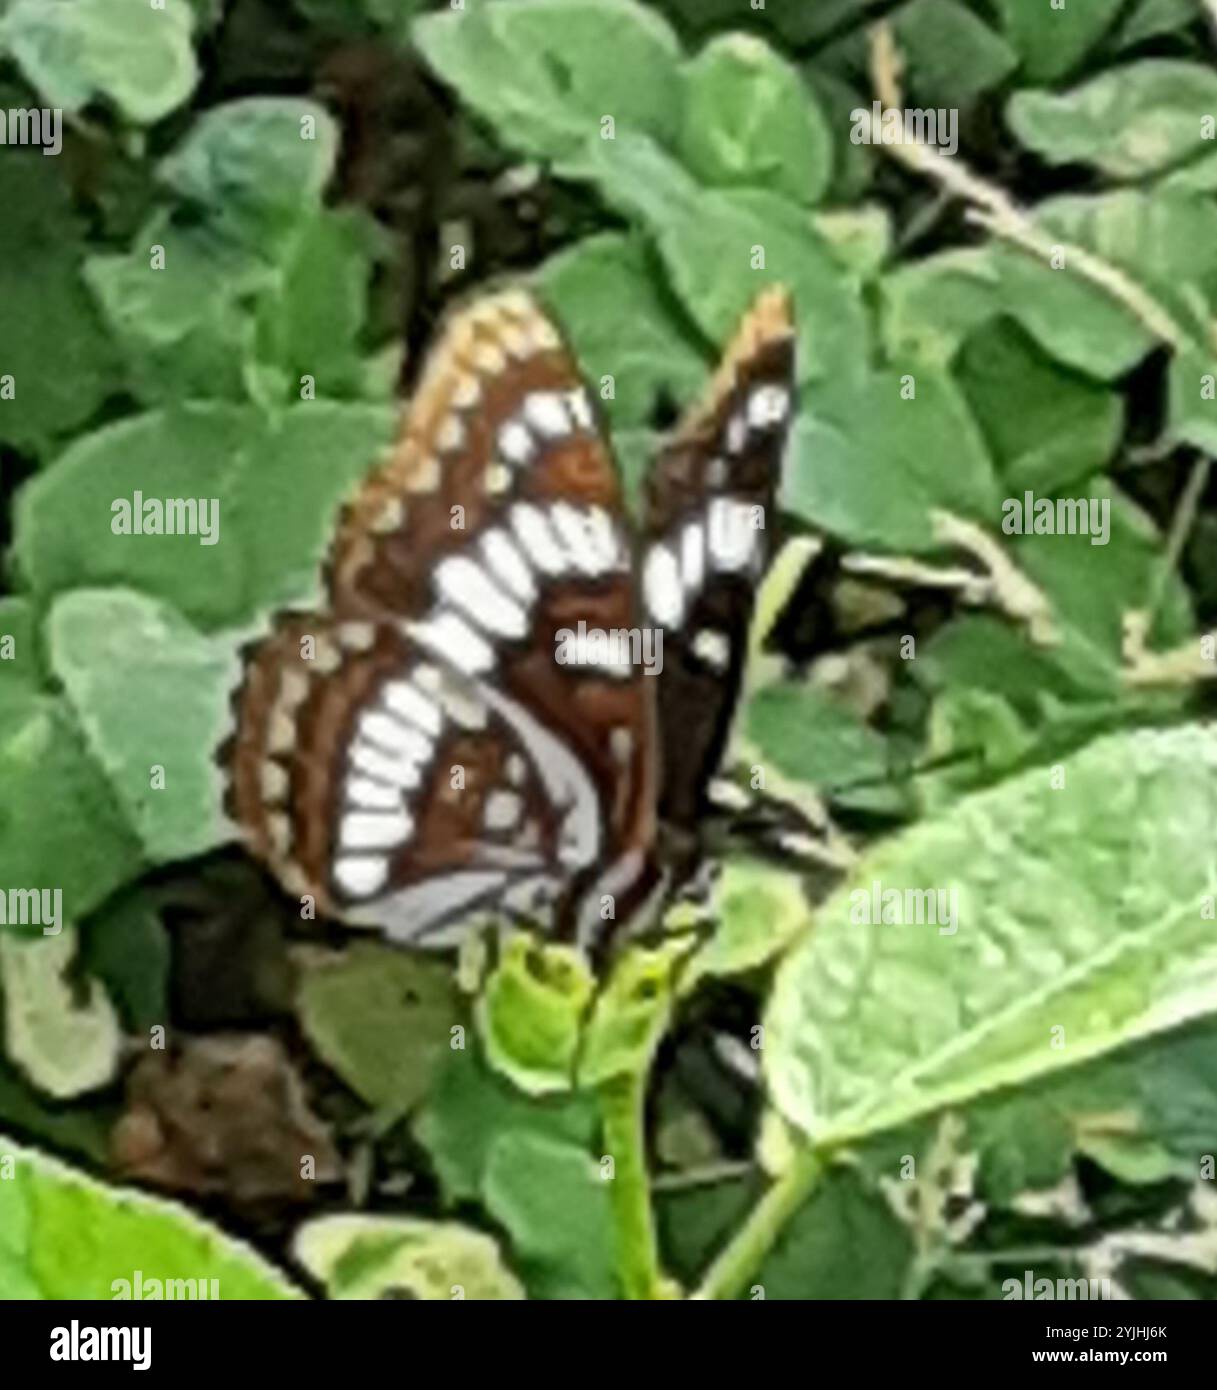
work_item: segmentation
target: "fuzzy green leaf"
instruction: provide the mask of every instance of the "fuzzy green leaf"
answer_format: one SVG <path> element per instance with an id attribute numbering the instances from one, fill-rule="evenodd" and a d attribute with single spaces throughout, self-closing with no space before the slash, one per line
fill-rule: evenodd
<path id="1" fill-rule="evenodd" d="M 765 43 L 747 34 L 721 35 L 705 47 L 686 68 L 686 101 L 679 151 L 693 172 L 706 184 L 766 188 L 800 202 L 814 204 L 822 198 L 831 176 L 831 138 L 825 117 L 795 69 Z"/>
<path id="2" fill-rule="evenodd" d="M 422 1300 L 515 1300 L 525 1297 L 519 1282 L 504 1266 L 496 1244 L 490 1237 L 458 1224 L 397 1217 L 338 1215 L 311 1220 L 297 1232 L 292 1245 L 296 1259 L 326 1287 L 330 1298 L 349 1299 L 408 1298 Z"/>
<path id="3" fill-rule="evenodd" d="M 1018 139 L 1052 165 L 1087 163 L 1114 177 L 1128 179 L 1142 178 L 1177 165 L 1205 149 L 1204 120 L 1217 114 L 1217 73 L 1197 63 L 1151 59 L 1108 70 L 1068 93 L 1022 92 L 1010 99 L 1008 122 Z"/>
<path id="4" fill-rule="evenodd" d="M 872 852 L 817 915 L 816 929 L 786 958 L 767 1012 L 765 1062 L 769 1083 L 783 1115 L 818 1142 L 857 1137 L 1083 1061 L 1217 1009 L 1217 947 L 1201 907 L 1217 886 L 1217 743 L 1210 727 L 1190 726 L 1102 738 L 1062 764 L 1060 777 L 1040 767 L 969 799 Z M 955 932 L 927 923 L 862 921 L 875 884 L 884 890 L 956 892 Z"/>
<path id="5" fill-rule="evenodd" d="M 604 118 L 612 117 L 617 133 L 630 128 L 670 140 L 678 126 L 681 97 L 679 46 L 662 16 L 630 0 L 516 0 L 510 5 L 485 5 L 462 14 L 424 15 L 412 27 L 413 40 L 438 75 L 458 90 L 464 102 L 490 122 L 504 143 L 534 157 L 559 159 L 575 152 L 588 141 L 601 141 Z"/>
<path id="6" fill-rule="evenodd" d="M 7 1299 L 71 1299 L 102 1300 L 134 1296 L 134 1281 L 142 1278 L 145 1298 L 152 1297 L 149 1280 L 159 1281 L 159 1297 L 211 1297 L 210 1281 L 217 1280 L 220 1299 L 281 1299 L 301 1296 L 285 1277 L 238 1240 L 223 1234 L 176 1204 L 132 1190 L 103 1185 L 45 1155 L 19 1145 L 0 1135 L 0 1163 L 12 1160 L 12 1177 L 0 1183 L 0 1297 Z"/>
<path id="7" fill-rule="evenodd" d="M 106 771 L 150 863 L 168 862 L 212 849 L 230 836 L 220 811 L 220 779 L 214 753 L 231 723 L 228 694 L 238 685 L 240 671 L 233 639 L 206 638 L 169 606 L 126 590 L 79 590 L 65 595 L 53 605 L 48 627 L 51 666 L 63 685 L 95 757 Z"/>
<path id="8" fill-rule="evenodd" d="M 413 1108 L 429 1090 L 433 1077 L 452 1045 L 451 1029 L 464 1021 L 450 966 L 445 961 L 432 960 L 379 945 L 363 943 L 335 958 L 309 958 L 298 998 L 301 1024 L 320 1057 L 369 1105 L 397 1116 Z"/>
<path id="9" fill-rule="evenodd" d="M 192 42 L 193 12 L 186 0 L 166 0 L 157 8 L 142 0 L 13 0 L 0 23 L 0 49 L 7 49 L 30 82 L 49 104 L 76 113 L 96 96 L 106 97 L 131 123 L 151 125 L 182 105 L 194 90 L 198 74 Z"/>

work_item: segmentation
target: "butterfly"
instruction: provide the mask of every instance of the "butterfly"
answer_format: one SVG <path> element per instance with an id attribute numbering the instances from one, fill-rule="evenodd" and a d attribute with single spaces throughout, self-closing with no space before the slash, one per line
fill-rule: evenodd
<path id="1" fill-rule="evenodd" d="M 631 526 L 605 427 L 563 332 L 530 291 L 513 287 L 483 296 L 450 316 L 428 356 L 390 453 L 342 512 L 324 569 L 325 608 L 278 613 L 265 637 L 248 648 L 233 705 L 235 730 L 221 752 L 229 812 L 249 849 L 293 896 L 311 894 L 325 914 L 419 946 L 451 945 L 474 914 L 488 911 L 538 924 L 594 950 L 608 923 L 637 920 L 692 868 L 707 789 L 722 757 L 739 693 L 754 596 L 771 554 L 778 478 L 795 407 L 795 338 L 790 297 L 778 287 L 760 293 L 731 339 L 706 395 L 659 446 L 645 481 L 639 525 Z"/>

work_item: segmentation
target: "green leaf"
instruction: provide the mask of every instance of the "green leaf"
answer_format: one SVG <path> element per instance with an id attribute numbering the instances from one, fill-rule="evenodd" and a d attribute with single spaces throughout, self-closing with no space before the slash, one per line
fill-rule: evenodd
<path id="1" fill-rule="evenodd" d="M 473 1046 L 453 1051 L 441 1061 L 436 1077 L 413 1122 L 414 1133 L 430 1153 L 448 1202 L 479 1200 L 494 1144 L 504 1135 L 517 1132 L 545 1137 L 559 1143 L 587 1147 L 598 1125 L 598 1109 L 590 1096 L 578 1092 L 544 1097 L 528 1097 L 489 1068 Z"/>
<path id="2" fill-rule="evenodd" d="M 876 280 L 892 251 L 892 226 L 890 213 L 880 205 L 870 204 L 849 209 L 824 211 L 816 215 L 815 226 L 843 267 L 863 283 Z"/>
<path id="3" fill-rule="evenodd" d="M 15 552 L 25 580 L 43 598 L 74 587 L 125 585 L 165 600 L 204 629 L 244 623 L 268 608 L 310 602 L 319 591 L 318 566 L 331 540 L 338 510 L 352 488 L 374 466 L 378 452 L 392 435 L 393 410 L 317 401 L 299 403 L 272 421 L 251 408 L 209 403 L 136 416 L 79 438 L 52 466 L 21 490 Z M 199 525 L 210 518 L 214 543 L 204 534 L 117 534 L 110 529 L 123 518 L 113 507 L 126 503 L 134 514 L 136 494 L 142 494 L 141 516 L 150 501 L 201 499 L 208 510 L 195 510 Z"/>
<path id="4" fill-rule="evenodd" d="M 1014 317 L 1051 357 L 1099 380 L 1114 380 L 1139 362 L 1155 344 L 1153 333 L 1120 302 L 1075 273 L 1067 261 L 1057 270 L 1017 249 L 995 245 L 977 250 L 941 254 L 895 272 L 884 281 L 884 337 L 893 352 L 910 351 L 936 362 L 948 361 L 964 336 L 998 312 Z M 1217 302 L 1217 208 L 1183 190 L 1123 190 L 1098 195 L 1058 197 L 1041 204 L 1034 217 L 1039 229 L 1064 244 L 1073 243 L 1119 268 L 1197 335 L 1210 305 Z"/>
<path id="5" fill-rule="evenodd" d="M 984 1098 L 964 1111 L 971 1145 L 978 1155 L 981 1192 L 988 1201 L 1008 1207 L 1021 1192 L 1054 1188 L 1071 1172 L 1076 1155 L 1083 1154 L 1129 1183 L 1159 1182 L 1168 1177 L 1194 1177 L 1204 1154 L 1211 1152 L 1214 1092 L 1210 1079 L 1214 1029 L 1212 1023 L 1203 1021 L 1139 1043 L 1070 1070 L 1044 1076 L 1016 1089 Z"/>
<path id="6" fill-rule="evenodd" d="M 772 33 L 790 48 L 805 47 L 828 32 L 859 18 L 867 0 L 818 0 L 814 5 L 770 3 L 766 9 L 758 4 L 750 7 L 748 22 Z M 678 18 L 683 29 L 697 34 L 713 32 L 740 20 L 740 0 L 660 0 L 659 7 Z"/>
<path id="7" fill-rule="evenodd" d="M 22 939 L 10 933 L 0 934 L 0 983 L 3 987 L 5 1053 L 35 1087 L 57 1100 L 69 1099 L 105 1086 L 116 1076 L 120 1057 L 121 1036 L 117 1018 L 103 988 L 93 979 L 82 989 L 76 989 L 67 976 L 77 954 L 77 934 L 70 927 L 55 934 Z"/>
<path id="8" fill-rule="evenodd" d="M 801 65 L 803 76 L 825 114 L 833 144 L 830 160 L 832 178 L 826 201 L 835 208 L 855 203 L 867 193 L 873 183 L 877 161 L 873 147 L 855 143 L 849 138 L 854 122 L 851 114 L 867 100 L 832 68 L 817 61 Z"/>
<path id="9" fill-rule="evenodd" d="M 4 788 L 4 801 L 0 808 L 0 857 L 7 887 L 62 892 L 60 922 L 74 921 L 101 903 L 113 890 L 138 874 L 143 866 L 138 840 L 127 826 L 106 777 L 89 754 L 75 721 L 63 700 L 36 694 L 20 686 L 11 691 L 0 665 L 0 783 Z"/>
<path id="10" fill-rule="evenodd" d="M 140 888 L 117 897 L 79 924 L 81 967 L 86 974 L 102 982 L 128 1034 L 145 1033 L 152 1026 L 167 1019 L 170 964 L 170 940 L 159 914 L 153 889 Z"/>
<path id="11" fill-rule="evenodd" d="M 1050 83 L 1068 73 L 1103 36 L 1125 7 L 1125 0 L 1088 0 L 1082 4 L 1067 4 L 1061 9 L 1048 3 L 1036 4 L 1021 0 L 997 0 L 1005 36 L 1022 57 L 1024 75 L 1037 84 Z"/>
<path id="12" fill-rule="evenodd" d="M 116 1105 L 93 1103 L 68 1106 L 49 1098 L 29 1083 L 13 1065 L 0 1055 L 0 1123 L 29 1142 L 44 1143 L 62 1156 L 84 1161 L 101 1170 L 108 1161 L 110 1149 L 110 1131 L 119 1117 Z"/>
<path id="13" fill-rule="evenodd" d="M 478 1001 L 477 1019 L 489 1063 L 530 1096 L 571 1088 L 583 1021 L 595 983 L 580 953 L 569 947 L 542 943 L 523 933 L 511 939 Z"/>
<path id="14" fill-rule="evenodd" d="M 689 949 L 685 942 L 667 943 L 653 950 L 636 946 L 622 956 L 598 997 L 586 1026 L 578 1066 L 579 1086 L 591 1088 L 618 1077 L 645 1075 L 655 1050 L 670 1021 L 673 1001 L 672 973 Z"/>
<path id="15" fill-rule="evenodd" d="M 1077 1143 L 1075 1120 L 1081 1117 L 1067 1099 L 1058 1094 L 1062 1085 L 1084 1081 L 1105 1066 L 1106 1058 L 1069 1072 L 1040 1078 L 1013 1090 L 984 1097 L 964 1110 L 968 1141 L 978 1160 L 978 1190 L 994 1205 L 1007 1207 L 1023 1192 L 1055 1188 L 1071 1171 Z M 1102 1092 L 1096 1092 L 1095 1109 L 1102 1106 Z"/>
<path id="16" fill-rule="evenodd" d="M 36 694 L 44 683 L 38 632 L 39 615 L 33 604 L 23 598 L 0 598 L 0 664 L 0 692 Z"/>
<path id="17" fill-rule="evenodd" d="M 50 452 L 54 440 L 75 431 L 94 414 L 119 381 L 113 351 L 80 273 L 84 231 L 71 203 L 68 186 L 59 174 L 60 161 L 29 152 L 8 150 L 0 157 L 0 184 L 5 188 L 6 206 L 0 225 L 0 302 L 5 306 L 0 321 L 0 377 L 13 377 L 12 399 L 0 399 L 0 439 L 18 448 L 39 454 Z"/>
<path id="18" fill-rule="evenodd" d="M 872 852 L 817 916 L 816 929 L 785 959 L 767 1012 L 765 1062 L 769 1084 L 782 1114 L 818 1143 L 836 1142 L 893 1127 L 922 1114 L 1100 1056 L 1126 1042 L 1168 1029 L 1217 1009 L 1217 951 L 1200 905 L 1217 883 L 1217 746 L 1207 726 L 1183 727 L 1102 738 L 1062 764 L 1063 787 L 1055 789 L 1050 769 L 1040 767 L 959 803 L 938 820 L 926 822 Z M 851 922 L 877 883 L 882 891 L 955 890 L 958 911 L 953 934 L 929 925 Z"/>
<path id="19" fill-rule="evenodd" d="M 1145 1131 L 1193 1173 L 1199 1171 L 1203 1157 L 1213 1154 L 1213 1136 L 1217 1129 L 1217 1028 L 1209 1019 L 1160 1038 L 1152 1039 L 1130 1055 L 1128 1067 L 1136 1083 Z"/>
<path id="20" fill-rule="evenodd" d="M 513 0 L 512 5 L 482 5 L 463 14 L 426 14 L 413 24 L 413 41 L 437 73 L 460 93 L 463 102 L 488 121 L 505 144 L 535 158 L 562 159 L 592 140 L 600 142 L 603 117 L 614 119 L 617 135 L 630 128 L 670 141 L 678 129 L 681 102 L 680 51 L 674 35 L 660 15 L 628 0 Z"/>
<path id="21" fill-rule="evenodd" d="M 516 1132 L 505 1135 L 492 1146 L 484 1190 L 486 1209 L 508 1230 L 515 1255 L 531 1295 L 543 1299 L 616 1298 L 620 1296 L 614 1269 L 614 1242 L 607 1183 L 599 1166 L 588 1151 L 540 1135 Z"/>
<path id="22" fill-rule="evenodd" d="M 12 0 L 0 24 L 0 42 L 48 104 L 76 113 L 96 97 L 105 97 L 132 123 L 149 126 L 185 103 L 195 88 L 198 72 L 192 44 L 193 12 L 186 0 L 167 0 L 155 9 L 145 0 Z"/>
<path id="23" fill-rule="evenodd" d="M 1202 348 L 1186 348 L 1172 356 L 1168 371 L 1169 428 L 1172 439 L 1207 453 L 1217 453 L 1217 355 L 1212 355 Z"/>
<path id="24" fill-rule="evenodd" d="M 748 1300 L 891 1299 L 900 1298 L 914 1253 L 911 1237 L 881 1195 L 859 1173 L 842 1168 L 828 1171 L 808 1201 L 800 1208 L 739 1297 Z M 657 1211 L 665 1254 L 674 1273 L 692 1287 L 761 1195 L 761 1184 L 752 1176 L 659 1195 Z"/>
<path id="25" fill-rule="evenodd" d="M 1210 305 L 1217 303 L 1217 209 L 1210 200 L 1175 191 L 1126 189 L 1093 196 L 1063 196 L 1042 204 L 1036 218 L 1045 231 L 1082 246 L 1122 270 L 1183 322 L 1185 329 L 1195 331 L 1203 327 Z M 1061 273 L 1042 266 L 1042 271 L 1058 281 Z"/>
<path id="26" fill-rule="evenodd" d="M 399 1116 L 414 1108 L 428 1091 L 437 1070 L 452 1047 L 452 1028 L 465 1020 L 449 963 L 370 943 L 356 945 L 339 956 L 308 956 L 299 993 L 299 1019 L 316 1052 L 365 1103 L 388 1115 Z"/>
<path id="27" fill-rule="evenodd" d="M 819 793 L 831 797 L 834 792 L 861 782 L 885 780 L 891 772 L 885 739 L 849 711 L 840 701 L 805 681 L 785 680 L 765 686 L 752 697 L 745 710 L 745 734 L 760 756 L 786 777 L 813 785 Z"/>
<path id="28" fill-rule="evenodd" d="M 617 233 L 606 233 L 584 239 L 546 261 L 538 272 L 538 283 L 546 299 L 553 305 L 575 348 L 583 372 L 596 390 L 606 375 L 612 376 L 614 395 L 603 404 L 615 428 L 648 424 L 658 395 L 665 390 L 677 401 L 692 400 L 706 379 L 706 364 L 686 333 L 664 304 L 656 268 L 642 240 Z"/>
<path id="29" fill-rule="evenodd" d="M 386 248 L 369 221 L 357 213 L 324 209 L 321 198 L 334 166 L 338 137 L 334 120 L 316 103 L 286 98 L 249 98 L 210 109 L 157 169 L 176 199 L 174 208 L 157 211 L 136 233 L 128 254 L 92 256 L 84 275 L 128 358 L 136 390 L 144 401 L 221 398 L 280 404 L 301 397 L 301 377 L 312 376 L 311 390 L 321 397 L 362 394 L 367 375 L 359 344 L 373 264 Z"/>
<path id="30" fill-rule="evenodd" d="M 797 71 L 764 42 L 747 34 L 728 34 L 711 41 L 685 69 L 686 102 L 678 152 L 698 178 L 710 185 L 744 185 L 765 188 L 803 203 L 815 204 L 824 196 L 831 174 L 831 138 L 825 118 Z"/>
<path id="31" fill-rule="evenodd" d="M 765 1300 L 848 1299 L 891 1299 L 900 1297 L 914 1256 L 913 1238 L 878 1191 L 867 1187 L 855 1173 L 832 1170 L 788 1225 L 752 1282 L 764 1289 Z"/>
<path id="32" fill-rule="evenodd" d="M 938 771 L 923 772 L 916 783 L 926 805 L 935 806 L 959 789 L 991 782 L 1026 755 L 1034 742 L 1025 725 L 1008 701 L 990 691 L 965 687 L 945 689 L 932 704 L 927 725 L 927 740 L 924 761 L 931 766 L 940 760 L 943 765 Z"/>
<path id="33" fill-rule="evenodd" d="M 214 399 L 241 400 L 248 394 L 246 368 L 256 357 L 256 319 L 251 307 L 276 287 L 279 272 L 258 253 L 211 234 L 205 226 L 177 225 L 171 215 L 158 212 L 137 234 L 129 254 L 89 256 L 83 275 L 124 357 L 135 394 L 146 404 Z"/>
<path id="34" fill-rule="evenodd" d="M 1100 509 L 1108 503 L 1109 535 L 1105 543 L 1089 535 L 1014 535 L 1010 543 L 1016 565 L 1048 596 L 1062 641 L 1049 654 L 1080 687 L 1096 694 L 1119 695 L 1122 690 L 1122 657 L 1125 613 L 1142 607 L 1159 578 L 1163 560 L 1160 540 L 1149 520 L 1104 477 L 1096 477 L 1071 492 L 1071 499 L 1097 499 Z M 1184 641 L 1192 632 L 1193 619 L 1189 594 L 1177 574 L 1164 578 L 1151 644 L 1167 647 Z"/>
<path id="35" fill-rule="evenodd" d="M 1116 36 L 1115 41 L 1120 50 L 1131 48 L 1149 39 L 1184 28 L 1194 23 L 1196 19 L 1196 8 L 1192 0 L 1141 0 L 1140 4 L 1134 7 Z"/>
<path id="36" fill-rule="evenodd" d="M 729 977 L 755 969 L 780 954 L 807 923 L 810 909 L 797 877 L 757 861 L 730 858 L 724 865 L 715 886 L 711 905 L 716 924 L 711 938 L 696 954 L 680 977 L 680 993 L 687 996 L 706 977 Z"/>
<path id="37" fill-rule="evenodd" d="M 947 250 L 894 268 L 880 281 L 881 332 L 890 353 L 942 367 L 949 366 L 965 337 L 1003 311 L 1003 293 L 999 269 L 988 249 Z"/>
<path id="38" fill-rule="evenodd" d="M 187 204 L 204 210 L 215 233 L 243 243 L 256 243 L 266 238 L 292 233 L 300 223 L 320 208 L 322 195 L 334 168 L 339 136 L 335 120 L 317 103 L 297 98 L 251 97 L 211 108 L 200 115 L 179 145 L 158 165 L 159 178 Z"/>
<path id="39" fill-rule="evenodd" d="M 758 293 L 768 284 L 784 284 L 792 291 L 799 331 L 799 362 L 801 378 L 858 377 L 864 360 L 867 334 L 858 283 L 846 271 L 816 227 L 811 212 L 764 190 L 702 190 L 679 165 L 648 140 L 620 138 L 613 142 L 596 142 L 569 172 L 595 181 L 609 200 L 651 232 L 673 288 L 687 313 L 714 345 L 724 342 Z"/>
<path id="40" fill-rule="evenodd" d="M 804 391 L 792 449 L 783 480 L 785 506 L 812 525 L 857 545 L 876 545 L 914 554 L 937 547 L 929 514 L 938 508 L 989 521 L 1000 511 L 997 481 L 983 440 L 961 392 L 945 372 L 910 364 L 905 372 L 896 368 L 874 373 L 859 386 L 834 381 L 824 389 Z M 906 376 L 911 377 L 916 396 L 907 398 Z"/>
<path id="41" fill-rule="evenodd" d="M 0 1183 L 0 1297 L 7 1299 L 74 1299 L 103 1300 L 132 1296 L 134 1280 L 142 1276 L 146 1299 L 151 1279 L 161 1281 L 161 1292 L 174 1297 L 211 1296 L 202 1281 L 217 1280 L 220 1299 L 282 1299 L 302 1296 L 282 1275 L 241 1242 L 216 1230 L 179 1205 L 132 1190 L 102 1185 L 51 1158 L 0 1136 L 0 1154 L 14 1158 L 14 1178 Z M 168 1281 L 183 1280 L 198 1291 L 193 1295 L 183 1287 L 167 1294 Z"/>
<path id="42" fill-rule="evenodd" d="M 1024 633 L 993 617 L 982 615 L 962 615 L 943 626 L 922 648 L 915 672 L 933 690 L 963 689 L 987 692 L 1011 704 L 1025 716 L 1042 716 L 1044 704 L 1110 693 L 1110 672 L 1107 662 L 1061 663 L 1058 650 L 1034 646 Z"/>
<path id="43" fill-rule="evenodd" d="M 175 603 L 191 618 L 218 623 L 234 618 L 241 606 L 241 563 L 221 498 L 250 431 L 259 427 L 254 411 L 207 405 L 131 418 L 79 437 L 44 473 L 26 485 L 18 496 L 15 554 L 24 579 L 41 598 L 72 587 L 126 583 Z M 116 534 L 110 528 L 121 520 L 113 504 L 128 503 L 134 512 L 136 490 L 148 498 L 218 499 L 218 540 L 205 546 L 205 534 L 171 536 Z M 200 526 L 206 517 L 195 511 Z"/>
<path id="44" fill-rule="evenodd" d="M 719 1250 L 743 1223 L 764 1190 L 760 1173 L 676 1190 L 660 1189 L 655 1192 L 655 1216 L 665 1268 L 686 1287 L 694 1287 Z"/>
<path id="45" fill-rule="evenodd" d="M 106 770 L 129 823 L 139 835 L 146 857 L 152 865 L 203 853 L 231 837 L 221 811 L 221 783 L 214 753 L 231 723 L 229 697 L 241 675 L 233 639 L 205 638 L 171 607 L 128 590 L 79 590 L 65 595 L 55 602 L 47 624 L 51 667 L 62 684 L 98 763 Z M 163 768 L 163 785 L 156 786 L 152 768 Z"/>
<path id="46" fill-rule="evenodd" d="M 893 26 L 897 44 L 908 70 L 908 89 L 914 103 L 946 108 L 965 106 L 1001 83 L 1018 64 L 1018 56 L 1008 43 L 957 0 L 913 0 L 896 11 Z"/>
<path id="47" fill-rule="evenodd" d="M 1001 318 L 977 329 L 965 340 L 956 365 L 956 375 L 987 441 L 1001 478 L 1014 491 L 1050 492 L 1104 469 L 1113 455 L 1123 433 L 1123 409 L 1119 395 L 1055 365 L 1015 323 Z"/>
<path id="48" fill-rule="evenodd" d="M 1087 163 L 1116 178 L 1137 179 L 1175 166 L 1206 148 L 1202 123 L 1217 110 L 1217 73 L 1200 64 L 1158 59 L 1147 59 L 1127 66 L 1109 69 L 1077 89 L 1061 94 L 1029 91 L 1016 94 L 1009 103 L 1007 119 L 1016 137 L 1051 165 Z"/>
<path id="49" fill-rule="evenodd" d="M 494 1239 L 459 1224 L 369 1215 L 336 1215 L 309 1221 L 297 1231 L 293 1241 L 293 1255 L 313 1277 L 325 1285 L 329 1297 L 344 1299 L 410 1298 L 424 1300 L 516 1300 L 525 1297 L 520 1284 L 503 1264 Z"/>
<path id="50" fill-rule="evenodd" d="M 282 375 L 287 385 L 280 400 L 300 399 L 303 376 L 312 377 L 315 394 L 322 398 L 355 398 L 387 400 L 395 395 L 402 350 L 398 343 L 389 343 L 383 359 L 366 357 L 362 341 L 367 317 L 369 284 L 376 261 L 385 258 L 379 232 L 368 219 L 352 210 L 325 211 L 303 227 L 284 271 L 281 291 L 261 298 L 258 303 L 257 362 Z"/>

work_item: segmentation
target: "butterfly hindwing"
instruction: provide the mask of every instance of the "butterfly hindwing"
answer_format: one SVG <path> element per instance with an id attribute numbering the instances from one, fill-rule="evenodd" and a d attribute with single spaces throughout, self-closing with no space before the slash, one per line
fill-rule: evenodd
<path id="1" fill-rule="evenodd" d="M 777 484 L 794 408 L 795 346 L 790 301 L 783 290 L 773 289 L 762 292 L 735 333 L 705 400 L 688 414 L 655 459 L 646 486 L 645 539 L 640 578 L 645 611 L 664 632 L 664 673 L 659 685 L 659 744 L 663 751 L 659 813 L 664 822 L 686 830 L 694 826 L 705 809 L 705 790 L 722 757 L 740 689 L 756 589 L 772 554 Z"/>
<path id="2" fill-rule="evenodd" d="M 270 867 L 290 893 L 313 895 L 324 912 L 354 923 L 381 927 L 396 939 L 431 941 L 453 916 L 515 891 L 522 910 L 532 901 L 556 897 L 571 857 L 568 806 L 554 790 L 550 765 L 538 772 L 537 750 L 521 739 L 505 710 L 475 682 L 443 667 L 389 625 L 317 614 L 285 614 L 270 636 L 253 648 L 234 706 L 237 730 L 227 750 L 229 808 L 253 853 Z M 589 863 L 599 851 L 597 842 L 576 846 Z"/>

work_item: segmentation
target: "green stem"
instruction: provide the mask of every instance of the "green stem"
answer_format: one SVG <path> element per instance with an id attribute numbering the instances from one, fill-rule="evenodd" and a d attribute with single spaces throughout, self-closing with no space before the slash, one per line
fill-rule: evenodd
<path id="1" fill-rule="evenodd" d="M 749 1282 L 789 1221 L 815 1188 L 825 1166 L 824 1156 L 816 1149 L 808 1147 L 798 1151 L 789 1167 L 769 1188 L 743 1225 L 716 1259 L 693 1298 L 720 1300 L 734 1298 Z"/>
<path id="2" fill-rule="evenodd" d="M 643 1108 L 644 1104 L 645 1076 L 631 1074 L 611 1078 L 599 1087 L 605 1153 L 613 1158 L 614 1176 L 609 1187 L 617 1247 L 618 1272 L 626 1299 L 656 1299 L 664 1296 L 646 1166 Z"/>

